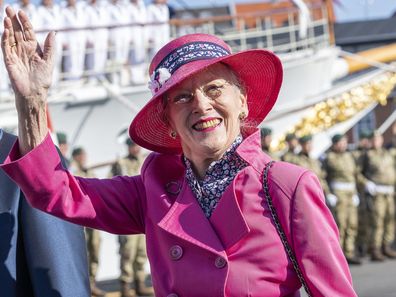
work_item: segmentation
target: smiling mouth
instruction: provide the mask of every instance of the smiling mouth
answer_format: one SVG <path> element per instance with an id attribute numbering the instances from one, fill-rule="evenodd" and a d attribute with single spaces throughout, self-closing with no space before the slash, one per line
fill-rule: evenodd
<path id="1" fill-rule="evenodd" d="M 193 129 L 198 131 L 202 131 L 208 129 L 214 128 L 221 124 L 221 120 L 219 119 L 211 119 L 213 120 L 206 121 L 202 121 L 193 125 Z"/>

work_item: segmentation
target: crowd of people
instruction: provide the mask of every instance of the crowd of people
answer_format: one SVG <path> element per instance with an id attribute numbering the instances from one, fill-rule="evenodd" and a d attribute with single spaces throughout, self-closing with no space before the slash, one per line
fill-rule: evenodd
<path id="1" fill-rule="evenodd" d="M 55 84 L 61 80 L 77 80 L 83 78 L 89 81 L 94 81 L 98 78 L 105 77 L 114 82 L 118 83 L 125 82 L 129 84 L 145 84 L 147 80 L 147 63 L 158 49 L 170 39 L 169 14 L 169 8 L 166 0 L 154 0 L 147 7 L 142 0 L 90 0 L 84 1 L 68 0 L 58 3 L 52 0 L 44 0 L 37 6 L 32 4 L 30 0 L 21 0 L 13 6 L 17 10 L 23 10 L 28 16 L 37 32 L 38 41 L 43 45 L 46 34 L 51 30 L 57 30 L 56 43 L 56 58 L 53 79 Z M 0 92 L 9 90 L 9 84 L 3 63 L 0 61 Z M 0 21 L 4 18 L 6 5 L 3 0 L 0 0 Z"/>
<path id="2" fill-rule="evenodd" d="M 338 133 L 332 137 L 332 145 L 328 152 L 318 159 L 312 158 L 311 154 L 313 146 L 311 134 L 298 138 L 293 134 L 287 134 L 286 139 L 288 149 L 281 154 L 274 154 L 270 149 L 272 134 L 271 128 L 261 128 L 262 149 L 274 158 L 291 163 L 310 169 L 318 176 L 326 198 L 326 203 L 332 211 L 340 232 L 340 243 L 349 264 L 361 265 L 363 256 L 370 255 L 372 261 L 383 261 L 387 259 L 396 259 L 396 251 L 392 249 L 395 242 L 395 198 L 396 170 L 396 148 L 392 145 L 383 146 L 383 136 L 376 131 L 371 132 L 363 131 L 360 135 L 360 143 L 355 149 L 349 151 L 347 137 Z"/>

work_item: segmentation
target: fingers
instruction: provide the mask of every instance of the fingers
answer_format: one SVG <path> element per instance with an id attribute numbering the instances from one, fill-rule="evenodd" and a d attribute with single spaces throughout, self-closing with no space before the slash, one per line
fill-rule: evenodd
<path id="1" fill-rule="evenodd" d="M 45 42 L 44 41 L 43 55 L 43 59 L 49 63 L 53 64 L 54 55 L 55 49 L 55 33 L 56 32 L 52 31 L 47 35 Z"/>
<path id="2" fill-rule="evenodd" d="M 10 30 L 11 37 L 12 35 L 15 41 L 13 42 L 15 43 L 22 42 L 24 39 L 23 31 L 16 14 L 13 9 L 9 6 L 6 9 L 6 13 L 9 18 L 11 19 L 12 25 L 12 31 Z M 11 45 L 13 44 L 12 42 Z"/>
<path id="3" fill-rule="evenodd" d="M 1 40 L 1 45 L 4 57 L 6 60 L 6 57 L 9 57 L 11 53 L 11 49 L 9 41 L 9 38 L 10 34 L 9 29 L 5 28 L 5 29 L 2 35 Z M 4 24 L 6 21 L 7 20 L 4 20 Z"/>
<path id="4" fill-rule="evenodd" d="M 22 10 L 21 9 L 18 13 L 19 20 L 21 25 L 22 25 L 23 32 L 27 41 L 36 41 L 36 37 L 34 32 L 33 27 L 28 17 L 24 11 Z"/>
<path id="5" fill-rule="evenodd" d="M 15 44 L 16 46 L 16 41 L 14 37 L 14 31 L 12 25 L 12 23 L 9 17 L 5 17 L 4 22 L 4 30 L 8 32 L 7 37 L 4 33 L 2 39 L 3 37 L 4 42 L 7 42 L 9 48 L 14 47 Z"/>

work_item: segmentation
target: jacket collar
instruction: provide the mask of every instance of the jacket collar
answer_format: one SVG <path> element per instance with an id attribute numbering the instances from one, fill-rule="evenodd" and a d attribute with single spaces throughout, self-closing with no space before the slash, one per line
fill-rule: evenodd
<path id="1" fill-rule="evenodd" d="M 271 157 L 262 151 L 261 146 L 261 139 L 260 132 L 258 128 L 254 128 L 253 132 L 249 135 L 245 135 L 243 142 L 239 145 L 236 151 L 237 154 L 257 171 L 262 172 L 266 164 L 271 161 Z"/>
<path id="2" fill-rule="evenodd" d="M 185 171 L 180 176 L 180 180 L 171 182 L 179 183 L 182 186 L 175 200 L 158 224 L 159 227 L 175 236 L 216 254 L 224 256 L 224 251 L 232 246 L 250 231 L 249 227 L 240 208 L 235 192 L 235 188 L 238 183 L 238 179 L 245 173 L 243 169 L 235 178 L 221 198 L 210 219 L 206 218 L 203 211 L 200 206 L 188 184 L 185 178 Z M 266 163 L 270 161 L 270 157 L 261 151 L 260 142 L 260 134 L 258 128 L 256 131 L 245 138 L 235 152 L 257 171 L 262 171 Z M 177 158 L 179 162 L 182 162 L 181 158 Z"/>

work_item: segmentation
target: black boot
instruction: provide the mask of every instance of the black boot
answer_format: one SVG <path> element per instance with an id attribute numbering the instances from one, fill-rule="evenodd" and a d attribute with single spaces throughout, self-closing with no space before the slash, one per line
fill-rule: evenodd
<path id="1" fill-rule="evenodd" d="M 373 248 L 372 252 L 371 253 L 371 259 L 372 261 L 381 262 L 385 260 L 385 258 L 381 251 L 377 248 Z"/>
<path id="2" fill-rule="evenodd" d="M 389 245 L 387 245 L 383 247 L 383 254 L 387 257 L 391 259 L 396 259 L 396 251 L 392 249 Z"/>
<path id="3" fill-rule="evenodd" d="M 346 259 L 348 263 L 348 264 L 353 265 L 361 265 L 362 263 L 362 261 L 356 256 L 352 256 L 354 257 L 346 257 Z"/>

